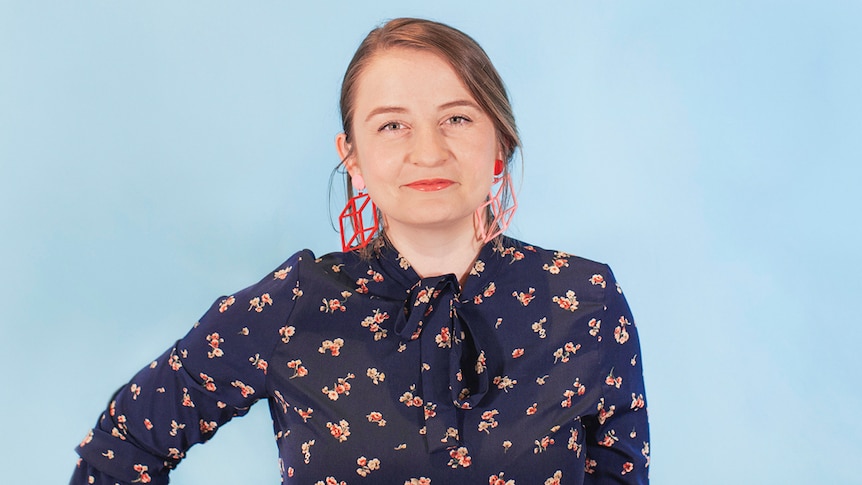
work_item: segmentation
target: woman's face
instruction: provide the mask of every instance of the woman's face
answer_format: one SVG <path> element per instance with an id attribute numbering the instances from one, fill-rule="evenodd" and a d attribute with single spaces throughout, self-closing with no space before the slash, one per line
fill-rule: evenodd
<path id="1" fill-rule="evenodd" d="M 349 173 L 363 178 L 369 194 L 384 216 L 389 234 L 418 229 L 473 230 L 473 213 L 486 199 L 493 179 L 494 161 L 502 156 L 492 119 L 481 109 L 450 65 L 435 54 L 420 50 L 393 48 L 377 53 L 361 73 L 356 85 L 351 142 L 347 142 L 344 133 L 337 136 L 336 145 Z"/>

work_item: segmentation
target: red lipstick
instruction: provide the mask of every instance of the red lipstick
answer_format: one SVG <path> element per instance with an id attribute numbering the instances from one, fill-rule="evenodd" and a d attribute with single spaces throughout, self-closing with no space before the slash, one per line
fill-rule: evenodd
<path id="1" fill-rule="evenodd" d="M 425 192 L 438 191 L 446 188 L 454 184 L 455 182 L 449 179 L 437 178 L 432 179 L 422 179 L 406 184 L 405 186 L 416 190 Z"/>

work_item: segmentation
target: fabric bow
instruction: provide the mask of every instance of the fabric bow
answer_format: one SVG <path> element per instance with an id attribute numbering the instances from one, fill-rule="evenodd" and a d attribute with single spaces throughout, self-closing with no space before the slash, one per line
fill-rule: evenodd
<path id="1" fill-rule="evenodd" d="M 404 309 L 394 327 L 396 334 L 406 341 L 419 341 L 421 364 L 421 388 L 417 390 L 423 401 L 426 428 L 425 433 L 429 453 L 444 450 L 461 443 L 458 409 L 473 409 L 483 398 L 489 389 L 489 381 L 485 366 L 485 354 L 468 322 L 461 316 L 460 287 L 454 275 L 449 275 L 421 279 L 410 291 Z"/>

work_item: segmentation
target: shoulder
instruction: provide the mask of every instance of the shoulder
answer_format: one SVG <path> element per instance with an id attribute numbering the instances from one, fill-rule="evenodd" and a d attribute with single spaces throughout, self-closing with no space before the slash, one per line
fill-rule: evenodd
<path id="1" fill-rule="evenodd" d="M 542 281 L 553 295 L 575 294 L 580 298 L 587 298 L 594 301 L 604 301 L 608 296 L 608 290 L 616 289 L 616 282 L 609 265 L 604 263 L 585 258 L 564 250 L 550 249 L 507 238 L 503 242 L 502 257 L 510 262 L 507 266 L 511 276 L 520 280 L 530 280 L 541 286 Z"/>
<path id="2" fill-rule="evenodd" d="M 526 266 L 533 268 L 537 267 L 549 275 L 558 275 L 562 278 L 570 278 L 585 274 L 591 277 L 594 273 L 602 276 L 611 274 L 609 265 L 579 256 L 567 251 L 546 248 L 505 237 L 501 255 L 514 261 L 524 261 Z"/>

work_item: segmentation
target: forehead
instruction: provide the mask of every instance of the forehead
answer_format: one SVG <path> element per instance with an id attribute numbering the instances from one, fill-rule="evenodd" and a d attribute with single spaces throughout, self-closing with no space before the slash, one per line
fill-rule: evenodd
<path id="1" fill-rule="evenodd" d="M 385 104 L 440 100 L 452 101 L 448 98 L 464 98 L 475 101 L 462 79 L 448 61 L 436 53 L 426 50 L 398 47 L 378 51 L 372 56 L 359 74 L 356 86 L 355 99 L 357 112 L 363 109 L 374 109 L 370 104 Z"/>

